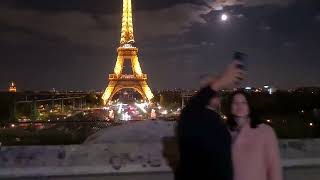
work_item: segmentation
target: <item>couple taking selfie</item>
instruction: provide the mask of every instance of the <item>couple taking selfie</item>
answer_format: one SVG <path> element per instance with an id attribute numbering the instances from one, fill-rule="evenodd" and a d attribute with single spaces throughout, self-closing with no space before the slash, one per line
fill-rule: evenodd
<path id="1" fill-rule="evenodd" d="M 235 53 L 234 62 L 228 66 L 224 73 L 215 78 L 209 78 L 202 83 L 202 89 L 194 96 L 183 110 L 177 128 L 177 133 L 180 155 L 179 166 L 176 173 L 176 179 L 181 180 L 190 179 L 205 180 L 203 179 L 214 180 L 282 180 L 282 172 L 278 144 L 277 138 L 272 128 L 262 123 L 250 103 L 250 99 L 245 92 L 239 91 L 233 93 L 229 98 L 227 118 L 226 122 L 222 120 L 217 110 L 220 104 L 219 90 L 236 87 L 245 77 L 244 53 Z"/>

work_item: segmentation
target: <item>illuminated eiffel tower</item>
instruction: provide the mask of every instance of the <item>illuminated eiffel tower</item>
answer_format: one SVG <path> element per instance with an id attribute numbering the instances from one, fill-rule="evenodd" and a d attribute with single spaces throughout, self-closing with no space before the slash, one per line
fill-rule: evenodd
<path id="1" fill-rule="evenodd" d="M 138 58 L 138 48 L 134 46 L 135 44 L 133 26 L 132 5 L 131 0 L 123 0 L 123 5 L 122 26 L 121 35 L 120 46 L 117 50 L 118 54 L 117 61 L 114 69 L 114 73 L 109 75 L 109 84 L 104 93 L 102 97 L 105 104 L 109 102 L 116 93 L 123 89 L 133 89 L 137 91 L 142 96 L 144 100 L 150 100 L 154 97 L 152 92 L 147 83 L 147 75 L 143 74 Z M 128 61 L 126 60 L 131 61 L 132 69 L 132 74 L 123 74 L 124 61 Z"/>

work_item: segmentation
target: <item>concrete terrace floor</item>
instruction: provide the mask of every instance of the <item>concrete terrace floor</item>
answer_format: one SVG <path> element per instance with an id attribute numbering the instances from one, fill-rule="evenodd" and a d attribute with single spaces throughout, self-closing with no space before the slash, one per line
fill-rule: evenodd
<path id="1" fill-rule="evenodd" d="M 78 176 L 56 177 L 45 177 L 35 178 L 37 177 L 31 178 L 12 178 L 7 180 L 75 180 L 73 179 L 80 180 L 133 180 L 148 180 L 152 179 L 153 180 L 173 180 L 173 174 L 169 172 L 164 172 L 162 173 L 155 173 L 133 174 L 126 174 L 108 175 L 104 175 L 82 176 Z M 319 180 L 320 178 L 320 166 L 318 167 L 304 167 L 286 168 L 284 171 L 284 180 Z"/>

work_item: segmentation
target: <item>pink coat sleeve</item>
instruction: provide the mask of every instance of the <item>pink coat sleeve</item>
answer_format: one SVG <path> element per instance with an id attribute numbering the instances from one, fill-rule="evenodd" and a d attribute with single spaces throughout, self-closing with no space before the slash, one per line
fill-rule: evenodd
<path id="1" fill-rule="evenodd" d="M 266 140 L 266 148 L 265 146 L 266 153 L 267 180 L 283 180 L 282 173 L 282 168 L 281 164 L 279 148 L 279 144 L 275 133 L 273 129 L 269 127 L 267 132 L 268 134 Z"/>

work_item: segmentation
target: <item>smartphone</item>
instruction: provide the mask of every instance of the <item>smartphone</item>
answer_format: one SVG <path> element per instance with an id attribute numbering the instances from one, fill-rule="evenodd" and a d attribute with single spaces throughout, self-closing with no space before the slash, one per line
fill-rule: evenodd
<path id="1" fill-rule="evenodd" d="M 245 70 L 247 67 L 247 61 L 248 55 L 244 53 L 240 52 L 235 52 L 233 58 L 233 59 L 238 61 L 242 63 L 243 64 L 239 64 L 238 67 L 240 69 L 241 69 Z"/>

